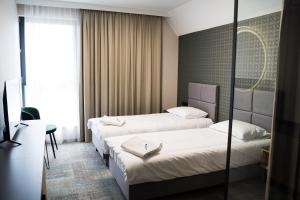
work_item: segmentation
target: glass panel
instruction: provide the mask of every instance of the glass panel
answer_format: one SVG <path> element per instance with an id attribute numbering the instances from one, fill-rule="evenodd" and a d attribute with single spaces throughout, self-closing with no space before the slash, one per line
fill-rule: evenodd
<path id="1" fill-rule="evenodd" d="M 269 166 L 268 161 L 272 134 L 271 133 L 273 110 L 273 105 L 275 94 L 277 71 L 279 39 L 282 4 L 282 0 L 257 0 L 253 1 L 239 0 L 238 11 L 237 46 L 236 61 L 234 102 L 232 134 L 229 185 L 229 192 L 228 199 L 240 199 L 245 200 L 250 199 L 261 200 L 265 198 L 266 183 Z"/>
<path id="2" fill-rule="evenodd" d="M 299 200 L 300 196 L 300 172 L 300 142 L 299 138 L 300 128 L 300 67 L 300 56 L 299 52 L 300 46 L 300 42 L 299 38 L 300 32 L 300 1 L 285 0 L 284 9 L 282 16 L 280 50 L 279 58 L 277 86 L 277 97 L 275 106 L 276 110 L 276 117 L 274 121 L 274 126 L 272 146 L 271 171 L 268 178 L 269 182 L 269 199 Z"/>

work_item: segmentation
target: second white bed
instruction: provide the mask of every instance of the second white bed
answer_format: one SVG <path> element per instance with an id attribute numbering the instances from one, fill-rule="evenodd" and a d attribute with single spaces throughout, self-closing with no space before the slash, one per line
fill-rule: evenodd
<path id="1" fill-rule="evenodd" d="M 99 118 L 88 119 L 88 128 L 92 130 L 93 136 L 93 142 L 97 148 L 101 155 L 104 154 L 108 154 L 108 149 L 104 143 L 104 139 L 108 137 L 112 137 L 126 135 L 141 133 L 153 132 L 171 130 L 202 128 L 209 127 L 213 122 L 210 118 L 206 118 L 186 119 L 170 113 L 159 113 L 153 114 L 124 116 L 118 117 L 125 120 L 126 122 L 122 127 L 114 126 L 106 126 L 99 122 Z M 111 117 L 112 119 L 117 117 Z"/>
<path id="2" fill-rule="evenodd" d="M 113 159 L 123 173 L 124 180 L 127 184 L 132 185 L 141 183 L 162 181 L 177 178 L 190 176 L 223 170 L 225 169 L 226 162 L 227 140 L 227 134 L 223 132 L 217 131 L 211 128 L 203 128 L 201 129 L 195 129 L 171 131 L 152 133 L 147 133 L 136 135 L 130 135 L 111 138 L 107 138 L 105 141 L 110 150 L 110 159 Z M 269 145 L 270 139 L 262 139 L 249 141 L 245 141 L 233 138 L 232 142 L 231 165 L 232 168 L 259 163 L 261 148 Z M 133 155 L 121 149 L 121 144 L 128 139 L 135 136 L 141 137 L 142 139 L 160 141 L 163 143 L 163 147 L 159 154 L 152 157 L 146 160 Z"/>
<path id="3" fill-rule="evenodd" d="M 105 138 L 118 136 L 132 134 L 142 133 L 163 131 L 184 129 L 203 128 L 208 127 L 214 122 L 218 121 L 218 99 L 219 87 L 215 85 L 196 83 L 189 83 L 188 88 L 188 95 L 187 102 L 189 107 L 193 107 L 201 110 L 208 113 L 208 118 L 198 118 L 188 119 L 185 117 L 180 117 L 174 114 L 168 113 L 162 113 L 141 115 L 119 116 L 118 117 L 126 122 L 122 127 L 112 126 L 105 126 L 99 122 L 99 118 L 88 119 L 88 128 L 92 130 L 92 139 L 93 143 L 99 152 L 101 156 L 108 154 L 108 150 L 104 143 Z M 109 118 L 113 120 L 114 116 Z"/>

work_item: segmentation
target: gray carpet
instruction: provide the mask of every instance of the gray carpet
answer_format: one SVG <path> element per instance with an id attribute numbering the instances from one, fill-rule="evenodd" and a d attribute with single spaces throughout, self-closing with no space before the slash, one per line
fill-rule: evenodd
<path id="1" fill-rule="evenodd" d="M 123 199 L 121 192 L 113 177 L 111 175 L 109 171 L 104 164 L 92 144 L 80 143 L 73 143 L 69 144 L 59 145 L 59 149 L 56 153 L 56 159 L 53 158 L 51 149 L 48 147 L 50 159 L 50 168 L 47 172 L 47 199 L 64 200 L 84 200 L 89 199 L 94 200 L 98 199 L 105 200 L 114 199 L 119 200 Z"/>
<path id="2" fill-rule="evenodd" d="M 50 169 L 46 171 L 47 179 L 46 178 L 47 188 L 47 199 L 52 200 L 124 200 L 121 191 L 111 174 L 102 161 L 99 154 L 95 150 L 94 146 L 89 143 L 71 143 L 67 144 L 59 145 L 59 149 L 56 153 L 56 159 L 53 158 L 52 150 L 49 145 L 48 149 L 50 158 Z M 231 185 L 230 195 L 231 194 L 230 199 L 241 199 L 245 200 L 247 199 L 256 200 L 263 199 L 263 184 L 257 184 L 257 182 L 246 183 L 243 183 Z M 159 200 L 223 200 L 223 187 L 215 187 L 209 189 L 201 190 L 162 198 Z M 258 188 L 253 192 L 254 187 Z"/>

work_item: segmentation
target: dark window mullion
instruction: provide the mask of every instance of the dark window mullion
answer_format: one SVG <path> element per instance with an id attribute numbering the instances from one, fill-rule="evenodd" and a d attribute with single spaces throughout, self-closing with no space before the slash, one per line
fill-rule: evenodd
<path id="1" fill-rule="evenodd" d="M 22 100 L 23 106 L 25 106 L 25 94 L 26 76 L 26 68 L 25 51 L 25 18 L 23 17 L 19 17 L 19 32 L 20 50 L 20 61 L 21 69 L 22 87 L 22 93 L 23 91 Z"/>

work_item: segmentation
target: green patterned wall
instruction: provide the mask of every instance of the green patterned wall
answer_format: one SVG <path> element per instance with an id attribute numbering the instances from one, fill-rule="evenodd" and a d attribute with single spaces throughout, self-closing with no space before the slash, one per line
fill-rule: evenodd
<path id="1" fill-rule="evenodd" d="M 232 38 L 232 24 L 225 25 L 205 30 L 185 35 L 179 37 L 179 63 L 178 86 L 178 104 L 187 100 L 187 88 L 189 82 L 199 82 L 203 83 L 216 84 L 220 86 L 219 113 L 219 121 L 228 119 L 229 108 L 230 90 L 231 60 Z M 266 72 L 265 75 L 257 88 L 265 90 L 274 90 L 275 86 L 277 65 L 277 59 L 279 40 L 280 18 L 282 13 L 279 12 L 239 22 L 238 26 L 247 26 L 259 33 L 263 39 L 266 46 L 267 58 Z M 238 38 L 237 69 L 236 87 L 248 88 L 256 82 L 262 70 L 262 58 L 256 55 L 261 54 L 259 46 L 253 37 L 247 37 L 239 34 Z M 247 76 L 247 73 L 252 75 Z"/>

